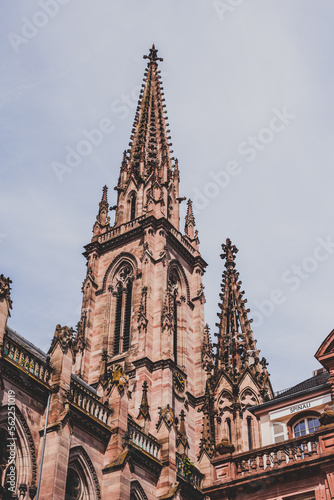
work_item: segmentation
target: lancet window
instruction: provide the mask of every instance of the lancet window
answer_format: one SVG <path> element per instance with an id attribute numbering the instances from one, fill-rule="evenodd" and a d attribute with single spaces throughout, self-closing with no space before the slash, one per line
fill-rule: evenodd
<path id="1" fill-rule="evenodd" d="M 176 272 L 174 270 L 170 274 L 168 283 L 169 297 L 171 304 L 171 309 L 173 316 L 173 346 L 174 360 L 176 364 L 178 361 L 178 319 L 177 306 L 178 284 L 178 277 Z"/>
<path id="2" fill-rule="evenodd" d="M 101 497 L 101 494 L 95 469 L 86 451 L 80 446 L 70 449 L 70 454 L 67 472 L 65 495 L 65 500 L 96 500 Z"/>
<path id="3" fill-rule="evenodd" d="M 133 280 L 133 274 L 131 266 L 125 263 L 120 269 L 116 276 L 117 285 L 116 290 L 115 320 L 114 335 L 113 354 L 116 355 L 128 351 L 130 345 L 131 323 L 132 292 Z"/>
<path id="4" fill-rule="evenodd" d="M 136 207 L 137 197 L 135 192 L 133 192 L 130 196 L 129 200 L 130 202 L 130 220 L 134 220 L 136 217 Z"/>

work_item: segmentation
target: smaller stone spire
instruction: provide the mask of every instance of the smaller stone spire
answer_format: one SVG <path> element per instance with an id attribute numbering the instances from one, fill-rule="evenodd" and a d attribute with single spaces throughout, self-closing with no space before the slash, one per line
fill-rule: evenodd
<path id="1" fill-rule="evenodd" d="M 99 204 L 99 210 L 93 230 L 94 236 L 98 235 L 106 231 L 110 226 L 110 217 L 108 216 L 109 206 L 107 198 L 107 193 L 108 189 L 106 185 L 103 188 L 102 198 L 100 203 Z"/>
<path id="2" fill-rule="evenodd" d="M 183 455 L 187 454 L 187 449 L 189 449 L 189 444 L 186 432 L 185 423 L 185 413 L 183 409 L 182 409 L 180 413 L 180 425 L 177 435 L 178 433 L 177 440 L 177 447 L 179 452 Z"/>
<path id="3" fill-rule="evenodd" d="M 147 395 L 148 387 L 147 381 L 145 380 L 142 386 L 142 394 L 141 403 L 139 409 L 139 413 L 137 419 L 151 420 L 149 411 L 149 407 Z"/>
<path id="4" fill-rule="evenodd" d="M 185 233 L 190 239 L 194 239 L 195 235 L 194 233 L 195 219 L 193 213 L 192 207 L 192 203 L 191 199 L 188 199 L 187 206 L 187 213 L 185 219 Z"/>
<path id="5" fill-rule="evenodd" d="M 210 335 L 210 329 L 207 323 L 204 328 L 204 332 L 202 348 L 202 361 L 205 371 L 209 372 L 213 369 L 214 363 L 214 359 L 213 348 Z"/>
<path id="6" fill-rule="evenodd" d="M 205 452 L 210 459 L 214 456 L 215 450 L 215 431 L 214 418 L 215 414 L 214 405 L 214 397 L 213 393 L 214 381 L 212 377 L 208 377 L 206 384 L 206 388 L 204 398 L 204 403 L 202 407 L 197 411 L 203 412 L 203 422 L 202 437 L 200 440 L 200 458 Z"/>
<path id="7" fill-rule="evenodd" d="M 265 358 L 260 362 L 259 355 L 260 351 L 257 348 L 251 327 L 252 320 L 247 317 L 250 310 L 246 308 L 247 299 L 243 298 L 245 292 L 241 290 L 242 283 L 239 279 L 239 274 L 235 268 L 235 257 L 238 251 L 235 245 L 232 245 L 231 240 L 227 239 L 226 244 L 222 244 L 223 253 L 220 258 L 225 259 L 225 270 L 222 277 L 221 294 L 220 293 L 221 302 L 219 306 L 222 312 L 218 314 L 220 321 L 217 325 L 219 328 L 217 345 L 217 351 L 215 357 L 215 373 L 217 378 L 223 372 L 229 376 L 231 381 L 237 386 L 246 370 L 251 373 L 259 388 L 259 391 L 264 400 L 272 396 L 272 391 L 266 366 L 267 364 Z"/>

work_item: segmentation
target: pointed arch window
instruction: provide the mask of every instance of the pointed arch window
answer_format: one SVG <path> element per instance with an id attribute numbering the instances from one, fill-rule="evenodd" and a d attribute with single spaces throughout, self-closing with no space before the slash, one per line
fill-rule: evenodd
<path id="1" fill-rule="evenodd" d="M 136 217 L 136 207 L 137 197 L 135 192 L 133 192 L 130 196 L 129 200 L 130 202 L 130 220 L 134 220 Z"/>
<path id="2" fill-rule="evenodd" d="M 170 309 L 172 313 L 173 317 L 173 346 L 174 360 L 177 365 L 178 359 L 178 322 L 177 305 L 178 283 L 178 277 L 176 271 L 172 270 L 169 277 L 168 285 L 170 305 Z"/>
<path id="3" fill-rule="evenodd" d="M 123 265 L 118 273 L 117 278 L 118 283 L 116 289 L 115 320 L 113 354 L 114 356 L 128 351 L 130 346 L 132 298 L 133 276 L 132 268 L 128 265 Z"/>
<path id="4" fill-rule="evenodd" d="M 168 194 L 167 205 L 167 218 L 169 219 L 171 218 L 172 206 L 172 199 Z"/>
<path id="5" fill-rule="evenodd" d="M 232 433 L 231 424 L 231 420 L 229 417 L 226 419 L 227 429 L 227 435 L 230 443 L 232 443 Z"/>
<path id="6" fill-rule="evenodd" d="M 87 493 L 88 493 L 86 485 L 83 479 L 79 473 L 73 465 L 69 467 L 67 477 L 65 497 L 65 500 L 79 500 L 87 498 Z"/>
<path id="7" fill-rule="evenodd" d="M 252 419 L 251 417 L 247 417 L 247 428 L 248 446 L 249 450 L 252 450 L 253 446 L 252 433 Z"/>

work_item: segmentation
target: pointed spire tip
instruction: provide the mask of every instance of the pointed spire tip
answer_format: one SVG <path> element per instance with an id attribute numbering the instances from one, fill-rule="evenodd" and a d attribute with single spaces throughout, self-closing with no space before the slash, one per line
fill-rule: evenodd
<path id="1" fill-rule="evenodd" d="M 154 43 L 149 51 L 149 55 L 144 55 L 143 58 L 145 59 L 149 59 L 149 63 L 155 63 L 158 61 L 163 61 L 163 58 L 157 56 L 158 50 L 157 48 L 156 50 Z"/>

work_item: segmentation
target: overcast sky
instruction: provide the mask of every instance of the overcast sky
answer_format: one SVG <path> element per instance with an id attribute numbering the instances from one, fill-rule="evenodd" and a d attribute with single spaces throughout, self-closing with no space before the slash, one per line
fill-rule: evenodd
<path id="1" fill-rule="evenodd" d="M 267 358 L 274 390 L 284 389 L 308 378 L 319 365 L 313 354 L 334 326 L 333 307 L 334 296 L 333 105 L 333 27 L 334 3 L 330 0 L 225 0 L 125 1 L 95 0 L 3 0 L 1 19 L 1 102 L 2 122 L 0 219 L 0 272 L 12 279 L 13 311 L 8 325 L 47 351 L 57 323 L 74 327 L 80 318 L 81 286 L 86 270 L 82 246 L 90 241 L 103 185 L 108 184 L 110 205 L 116 204 L 115 190 L 123 152 L 127 147 L 146 62 L 142 59 L 154 41 L 164 62 L 160 64 L 175 157 L 179 159 L 181 177 L 180 196 L 193 198 L 202 255 L 209 265 L 204 278 L 206 297 L 206 320 L 214 334 L 223 266 L 221 244 L 228 236 L 239 249 L 237 265 L 254 322 L 253 327 L 261 354 Z M 100 143 L 68 163 L 67 152 L 80 149 L 80 143 L 92 129 L 98 128 L 104 118 L 113 122 Z"/>

